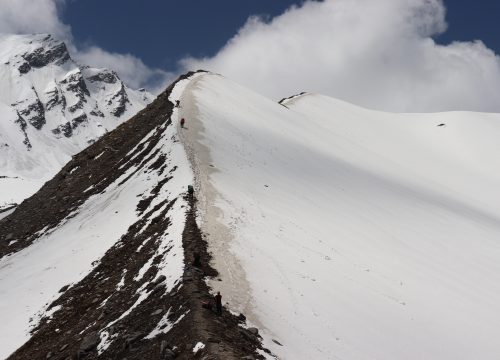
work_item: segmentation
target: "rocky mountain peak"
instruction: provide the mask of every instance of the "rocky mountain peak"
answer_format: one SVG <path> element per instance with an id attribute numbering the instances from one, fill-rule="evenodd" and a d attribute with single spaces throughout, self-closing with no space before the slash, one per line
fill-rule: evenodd
<path id="1" fill-rule="evenodd" d="M 4 34 L 0 36 L 0 61 L 6 65 L 10 65 L 18 70 L 21 75 L 29 73 L 33 69 L 39 69 L 51 64 L 60 66 L 72 61 L 72 60 L 66 45 L 63 41 L 58 40 L 47 34 L 33 35 L 6 35 Z"/>
<path id="2" fill-rule="evenodd" d="M 34 40 L 29 43 L 36 46 L 35 48 L 21 55 L 21 56 L 26 62 L 22 64 L 19 70 L 22 73 L 26 73 L 33 68 L 40 68 L 52 63 L 56 65 L 61 65 L 71 60 L 66 44 L 61 41 L 53 39 L 51 35 L 47 35 L 38 43 Z"/>
<path id="3" fill-rule="evenodd" d="M 5 79 L 0 85 L 0 142 L 7 145 L 0 147 L 0 157 L 10 160 L 0 164 L 0 188 L 5 175 L 20 180 L 32 173 L 35 178 L 40 180 L 40 172 L 50 177 L 75 154 L 141 110 L 155 98 L 146 91 L 139 91 L 127 87 L 113 70 L 93 68 L 73 61 L 64 42 L 56 39 L 49 35 L 10 35 L 0 34 L 0 78 Z M 6 199 L 0 198 L 0 205 L 7 203 L 15 203 L 23 199 L 11 195 L 11 191 L 5 191 Z M 54 164 L 60 165 L 54 168 Z"/>
<path id="4" fill-rule="evenodd" d="M 108 84 L 114 84 L 118 82 L 120 80 L 116 72 L 107 69 L 103 69 L 101 70 L 95 74 L 88 77 L 87 76 L 87 80 L 93 83 L 100 82 L 102 82 Z M 89 69 L 89 66 L 85 68 Z M 141 92 L 141 89 L 137 90 Z"/>

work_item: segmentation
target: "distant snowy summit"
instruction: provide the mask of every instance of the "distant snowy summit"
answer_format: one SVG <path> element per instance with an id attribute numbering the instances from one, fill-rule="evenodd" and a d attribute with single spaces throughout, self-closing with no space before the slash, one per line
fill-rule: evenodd
<path id="1" fill-rule="evenodd" d="M 64 42 L 55 39 L 50 35 L 8 35 L 0 34 L 0 209 L 7 204 L 19 202 L 36 191 L 43 183 L 49 179 L 76 153 L 141 110 L 154 99 L 153 95 L 144 90 L 132 90 L 125 85 L 114 71 L 106 69 L 98 69 L 76 63 L 71 57 Z"/>

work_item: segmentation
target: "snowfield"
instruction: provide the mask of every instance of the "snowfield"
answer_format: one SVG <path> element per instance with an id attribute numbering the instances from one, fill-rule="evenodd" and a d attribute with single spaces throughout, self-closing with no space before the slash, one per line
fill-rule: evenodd
<path id="1" fill-rule="evenodd" d="M 282 359 L 495 359 L 500 351 L 497 335 L 500 309 L 500 180 L 499 155 L 500 115 L 456 112 L 435 114 L 391 114 L 368 110 L 320 95 L 307 94 L 284 101 L 282 106 L 217 75 L 204 75 L 190 82 L 181 98 L 181 116 L 186 118 L 187 129 L 182 132 L 197 180 L 201 226 L 210 236 L 210 245 L 223 281 L 211 283 L 234 311 L 243 310 L 254 323 L 262 327 L 266 346 Z"/>
<path id="2" fill-rule="evenodd" d="M 28 247 L 0 260 L 0 358 L 6 357 L 30 338 L 29 330 L 46 311 L 62 286 L 77 283 L 90 271 L 109 248 L 117 246 L 132 224 L 142 224 L 144 230 L 158 213 L 137 212 L 140 199 L 153 199 L 147 208 L 178 198 L 167 214 L 172 224 L 165 233 L 155 233 L 161 244 L 151 258 L 162 255 L 158 274 L 165 275 L 168 292 L 182 279 L 184 268 L 182 240 L 187 204 L 183 196 L 188 184 L 194 183 L 198 204 L 198 221 L 207 238 L 220 278 L 210 281 L 213 290 L 222 292 L 223 302 L 233 313 L 244 312 L 251 326 L 257 326 L 266 346 L 280 359 L 387 359 L 497 359 L 500 349 L 497 332 L 500 327 L 500 168 L 500 115 L 458 112 L 434 114 L 392 114 L 369 110 L 317 94 L 299 95 L 278 104 L 215 74 L 198 74 L 176 84 L 169 98 L 172 103 L 180 102 L 171 115 L 173 125 L 158 126 L 159 142 L 145 154 L 141 153 L 154 138 L 154 130 L 127 154 L 131 164 L 140 153 L 141 159 L 103 190 L 92 195 L 57 227 L 39 233 L 38 240 Z M 107 329 L 121 318 L 116 318 L 101 329 L 99 351 L 105 351 L 115 339 Z M 167 311 L 146 338 L 172 330 Z M 149 296 L 147 281 L 140 289 L 138 300 L 120 316 L 125 317 Z M 132 278 L 139 282 L 151 265 L 149 260 Z M 161 158 L 167 158 L 164 174 L 153 166 Z M 172 177 L 155 197 L 155 189 L 170 173 Z M 179 127 L 180 118 L 186 118 L 186 128 Z M 126 270 L 116 288 L 123 287 Z"/>

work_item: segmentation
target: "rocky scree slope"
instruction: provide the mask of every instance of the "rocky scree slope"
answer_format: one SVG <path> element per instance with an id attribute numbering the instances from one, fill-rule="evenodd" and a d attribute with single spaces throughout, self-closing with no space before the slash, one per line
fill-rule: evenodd
<path id="1" fill-rule="evenodd" d="M 153 100 L 153 96 L 144 90 L 133 90 L 127 87 L 113 71 L 105 69 L 99 69 L 77 64 L 71 57 L 65 44 L 49 35 L 0 35 L 0 209 L 14 203 L 18 203 L 35 192 L 43 183 L 53 177 L 70 158 L 101 136 L 132 116 Z"/>
<path id="2" fill-rule="evenodd" d="M 4 324 L 1 329 L 1 357 L 10 355 L 9 359 L 95 359 L 174 359 L 208 358 L 219 359 L 263 358 L 258 332 L 255 328 L 246 329 L 244 316 L 238 318 L 226 310 L 220 317 L 201 307 L 201 302 L 212 297 L 205 281 L 206 276 L 217 276 L 217 271 L 211 267 L 207 245 L 196 223 L 196 198 L 186 194 L 186 185 L 193 182 L 193 176 L 176 132 L 177 114 L 170 92 L 195 73 L 182 77 L 145 109 L 77 155 L 33 196 L 22 203 L 13 214 L 0 221 L 0 280 L 2 288 L 11 287 L 0 308 Z M 201 266 L 191 266 L 195 252 L 200 255 Z M 36 293 L 37 282 L 41 282 L 40 291 L 52 293 L 44 297 Z M 199 342 L 203 344 L 197 351 L 192 351 Z M 31 334 L 25 331 L 31 323 Z M 35 315 L 36 307 L 42 309 Z"/>

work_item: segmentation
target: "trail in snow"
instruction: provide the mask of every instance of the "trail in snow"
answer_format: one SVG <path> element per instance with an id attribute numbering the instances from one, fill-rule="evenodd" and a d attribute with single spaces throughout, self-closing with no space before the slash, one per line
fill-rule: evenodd
<path id="1" fill-rule="evenodd" d="M 203 144 L 203 135 L 204 129 L 203 124 L 200 120 L 199 113 L 192 92 L 198 86 L 198 81 L 203 78 L 203 74 L 199 74 L 190 80 L 182 91 L 180 98 L 180 107 L 177 120 L 179 134 L 194 173 L 196 194 L 197 194 L 200 229 L 208 236 L 209 250 L 213 253 L 214 266 L 220 274 L 220 278 L 225 279 L 221 283 L 218 279 L 209 280 L 209 284 L 214 291 L 220 291 L 224 297 L 223 302 L 227 304 L 232 311 L 244 313 L 249 321 L 258 326 L 261 325 L 259 319 L 253 314 L 252 295 L 242 267 L 238 259 L 232 252 L 231 248 L 233 231 L 219 220 L 224 215 L 217 205 L 217 200 L 220 195 L 211 183 L 211 177 L 217 170 L 210 156 L 210 149 Z M 179 122 L 182 117 L 186 119 L 185 129 L 180 128 Z"/>

